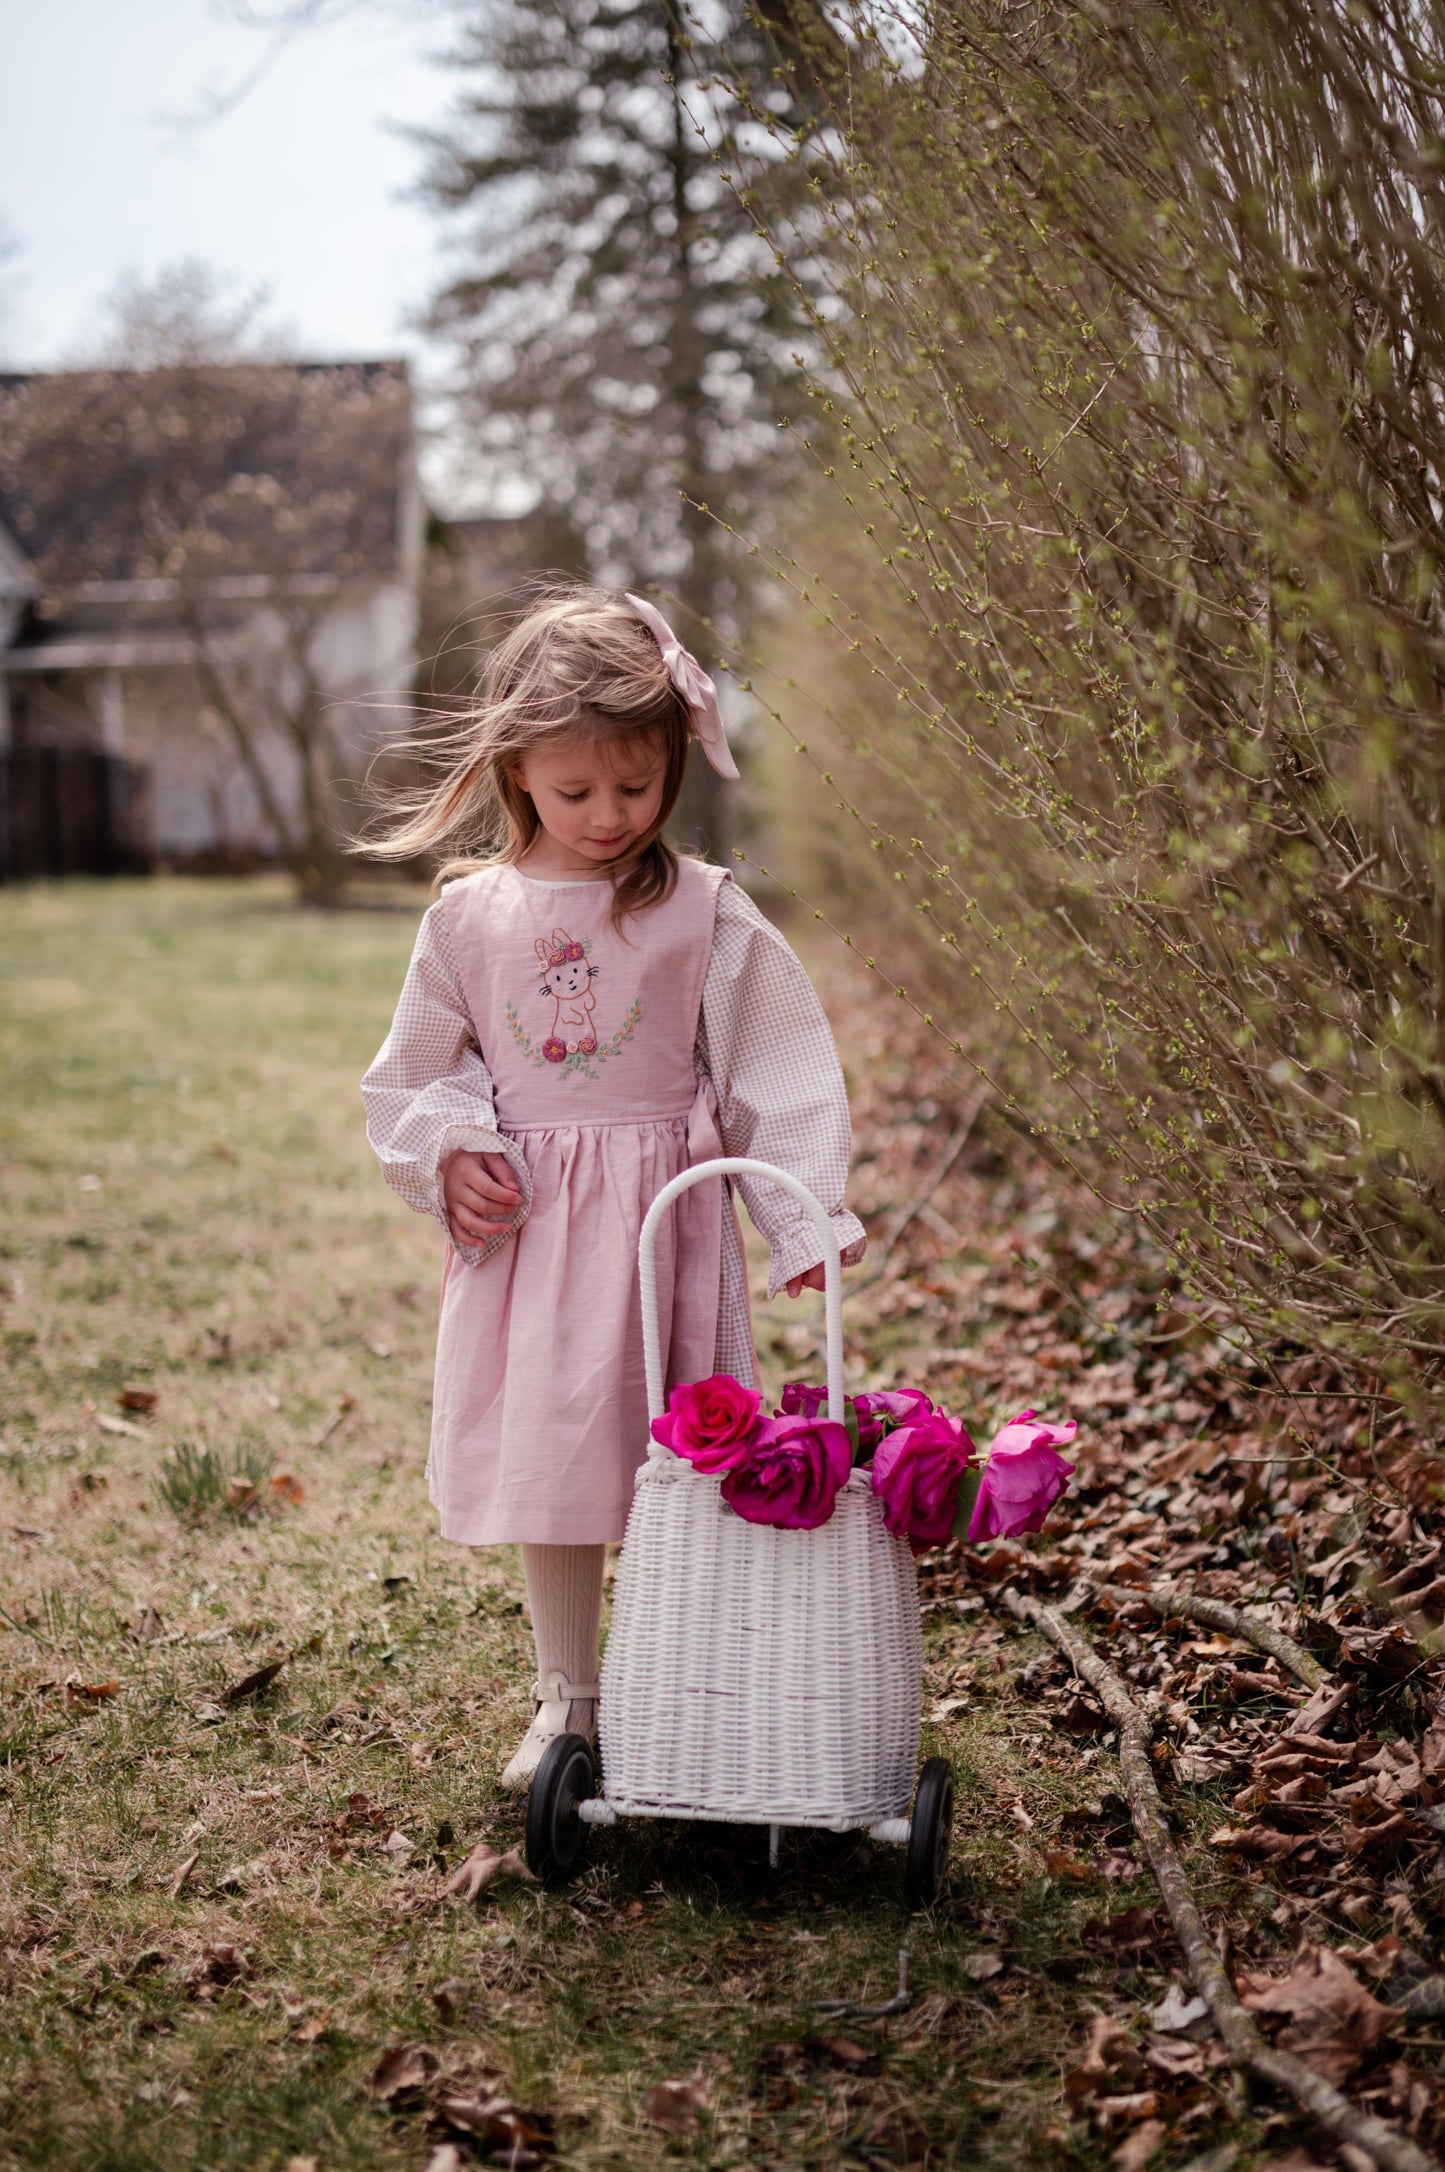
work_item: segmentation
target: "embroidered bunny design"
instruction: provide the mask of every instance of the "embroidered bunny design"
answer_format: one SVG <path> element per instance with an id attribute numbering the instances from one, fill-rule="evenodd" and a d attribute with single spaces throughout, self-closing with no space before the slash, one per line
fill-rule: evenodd
<path id="1" fill-rule="evenodd" d="M 554 1000 L 554 1018 L 550 1034 L 542 1043 L 542 1056 L 550 1063 L 564 1063 L 570 1054 L 594 1055 L 599 1045 L 594 1023 L 595 999 L 590 985 L 599 970 L 587 960 L 588 942 L 574 940 L 560 927 L 553 930 L 550 938 L 537 938 L 534 948 L 543 973 L 539 991 Z"/>

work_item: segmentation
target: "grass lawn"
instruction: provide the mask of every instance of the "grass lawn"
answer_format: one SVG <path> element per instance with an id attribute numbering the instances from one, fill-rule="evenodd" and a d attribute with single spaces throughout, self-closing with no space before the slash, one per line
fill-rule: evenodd
<path id="1" fill-rule="evenodd" d="M 0 1857 L 0 2164 L 62 2168 L 422 2167 L 436 2086 L 382 2103 L 369 2082 L 388 2048 L 427 2045 L 442 2081 L 490 2084 L 555 2125 L 556 2162 L 571 2167 L 1108 2164 L 1111 2145 L 1068 2123 L 1060 2079 L 1078 2055 L 1092 1983 L 1121 1975 L 1083 1936 L 1086 1920 L 1147 1890 L 1076 1891 L 1046 1864 L 1062 1815 L 1106 1788 L 1103 1770 L 1020 1739 L 1004 1676 L 925 1739 L 954 1758 L 961 1803 L 952 1884 L 930 1919 L 903 1915 L 899 1856 L 842 1837 L 788 1838 L 776 1873 L 756 1832 L 633 1823 L 596 1837 L 586 1873 L 562 1894 L 498 1880 L 473 1907 L 440 1898 L 443 1876 L 478 1839 L 515 1845 L 523 1815 L 495 1778 L 524 1720 L 531 1661 L 516 1555 L 443 1546 L 422 1484 L 440 1234 L 386 1193 L 363 1139 L 357 1080 L 385 1030 L 413 937 L 415 910 L 304 914 L 272 884 L 155 880 L 0 892 L 0 1031 L 4 1061 L 0 1526 L 5 1546 Z M 819 2020 L 809 2001 L 887 1998 L 906 1941 L 918 1999 L 888 2020 Z M 972 1636 L 968 1617 L 929 1629 L 927 1705 L 946 1695 Z M 766 1355 L 799 1363 L 798 1312 L 759 1315 Z M 270 1687 L 234 1693 L 276 1659 Z"/>

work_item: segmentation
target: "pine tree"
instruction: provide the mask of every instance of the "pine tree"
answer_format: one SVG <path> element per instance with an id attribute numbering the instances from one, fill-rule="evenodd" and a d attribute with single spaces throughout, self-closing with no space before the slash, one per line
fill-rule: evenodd
<path id="1" fill-rule="evenodd" d="M 807 114 L 797 95 L 807 41 L 827 34 L 807 0 L 760 15 L 742 0 L 707 0 L 705 15 L 682 0 L 509 0 L 468 27 L 456 61 L 469 80 L 451 128 L 432 137 L 427 187 L 434 203 L 465 221 L 465 264 L 435 301 L 431 323 L 457 350 L 456 408 L 481 471 L 495 482 L 519 477 L 580 529 L 599 578 L 658 584 L 678 598 L 683 638 L 710 662 L 710 626 L 738 629 L 746 600 L 742 553 L 728 532 L 763 528 L 785 473 L 778 426 L 800 411 L 806 324 L 791 274 L 784 275 L 748 201 L 766 202 L 770 222 L 806 215 Z M 683 826 L 714 851 L 726 840 L 725 812 L 711 775 L 695 763 Z"/>

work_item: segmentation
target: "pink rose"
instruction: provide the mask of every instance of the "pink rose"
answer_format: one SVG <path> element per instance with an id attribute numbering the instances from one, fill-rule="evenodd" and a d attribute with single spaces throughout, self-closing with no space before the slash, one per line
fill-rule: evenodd
<path id="1" fill-rule="evenodd" d="M 542 1055 L 547 1062 L 555 1064 L 565 1062 L 568 1053 L 566 1043 L 561 1039 L 554 1036 L 546 1039 L 542 1044 Z"/>
<path id="2" fill-rule="evenodd" d="M 933 1405 L 928 1397 L 915 1388 L 865 1394 L 845 1399 L 854 1414 L 858 1431 L 858 1455 L 864 1461 L 870 1456 L 884 1436 L 899 1425 L 912 1422 L 932 1411 Z M 817 1416 L 827 1409 L 827 1389 L 800 1382 L 784 1385 L 779 1414 Z"/>
<path id="3" fill-rule="evenodd" d="M 872 1484 L 883 1504 L 885 1521 L 891 1531 L 907 1536 L 915 1552 L 944 1542 L 952 1531 L 961 1479 L 977 1451 L 961 1422 L 933 1410 L 888 1434 L 878 1445 L 872 1462 Z"/>
<path id="4" fill-rule="evenodd" d="M 814 1529 L 827 1522 L 833 1511 L 836 1495 L 851 1474 L 852 1442 L 844 1425 L 798 1413 L 763 1422 L 756 1437 L 722 1481 L 721 1495 L 743 1520 L 790 1529 Z"/>
<path id="5" fill-rule="evenodd" d="M 581 1039 L 577 1044 L 579 1052 L 589 1056 L 596 1053 L 598 1046 L 598 1042 L 595 1034 L 590 1034 Z"/>
<path id="6" fill-rule="evenodd" d="M 701 1471 L 712 1475 L 732 1469 L 760 1429 L 761 1394 L 726 1375 L 716 1375 L 696 1383 L 680 1385 L 671 1390 L 667 1414 L 651 1422 L 652 1437 Z"/>
<path id="7" fill-rule="evenodd" d="M 1059 1427 L 1042 1422 L 1028 1409 L 1000 1430 L 989 1450 L 967 1532 L 970 1542 L 1040 1530 L 1052 1505 L 1070 1483 L 1075 1468 L 1056 1453 L 1056 1445 L 1069 1445 L 1077 1430 L 1076 1420 Z"/>
<path id="8" fill-rule="evenodd" d="M 934 1407 L 930 1399 L 920 1390 L 906 1388 L 895 1391 L 868 1393 L 852 1398 L 858 1420 L 860 1454 L 867 1457 L 887 1434 L 902 1426 L 915 1424 L 933 1412 Z"/>

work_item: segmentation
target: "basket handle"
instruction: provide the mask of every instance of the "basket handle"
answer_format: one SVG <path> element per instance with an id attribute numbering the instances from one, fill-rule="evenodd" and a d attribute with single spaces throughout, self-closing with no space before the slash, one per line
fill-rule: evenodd
<path id="1" fill-rule="evenodd" d="M 656 1196 L 643 1222 L 639 1243 L 639 1274 L 649 1419 L 665 1415 L 666 1405 L 656 1287 L 655 1247 L 658 1225 L 676 1198 L 702 1180 L 745 1175 L 772 1181 L 792 1195 L 805 1209 L 821 1240 L 825 1273 L 825 1324 L 829 1419 L 841 1423 L 844 1417 L 841 1256 L 837 1235 L 825 1209 L 804 1183 L 779 1167 L 746 1157 L 724 1157 L 703 1162 L 681 1172 Z M 671 1453 L 654 1443 L 649 1452 L 654 1455 Z"/>

